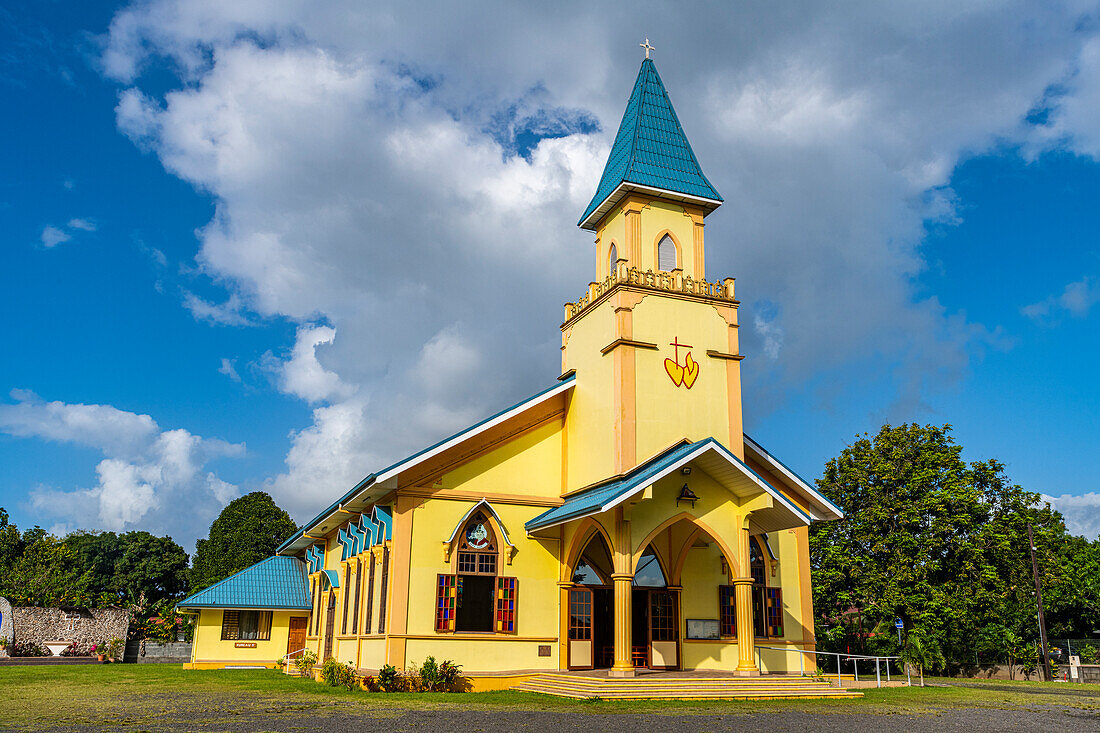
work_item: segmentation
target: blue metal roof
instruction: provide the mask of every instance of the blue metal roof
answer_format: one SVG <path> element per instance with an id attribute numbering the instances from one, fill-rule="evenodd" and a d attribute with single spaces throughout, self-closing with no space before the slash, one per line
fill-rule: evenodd
<path id="1" fill-rule="evenodd" d="M 574 374 L 526 399 L 434 444 L 375 473 L 371 473 L 335 502 L 299 528 L 295 533 L 277 548 L 276 552 L 280 553 L 304 535 L 306 529 L 315 525 L 376 480 L 429 453 L 453 441 L 460 439 L 489 423 L 527 405 L 565 386 L 571 387 L 575 381 Z M 376 517 L 375 521 L 385 533 L 384 539 L 391 539 L 392 531 L 392 519 L 388 508 L 378 507 L 386 512 L 383 516 Z"/>
<path id="2" fill-rule="evenodd" d="M 704 175 L 680 124 L 664 86 L 651 59 L 644 59 L 595 195 L 577 225 L 590 229 L 596 222 L 586 222 L 595 210 L 624 183 L 631 183 L 709 200 L 720 204 L 722 198 Z"/>
<path id="3" fill-rule="evenodd" d="M 321 571 L 332 588 L 340 588 L 339 576 L 338 571 L 331 569 L 326 569 Z"/>
<path id="4" fill-rule="evenodd" d="M 553 525 L 596 512 L 634 489 L 645 485 L 666 468 L 674 464 L 699 447 L 698 443 L 683 443 L 637 467 L 622 478 L 578 493 L 568 498 L 563 505 L 551 509 L 536 517 L 525 524 L 525 530 L 533 531 L 545 526 Z"/>
<path id="5" fill-rule="evenodd" d="M 177 608 L 225 608 L 311 610 L 305 564 L 294 557 L 276 556 L 268 558 L 184 599 L 177 604 Z"/>
<path id="6" fill-rule="evenodd" d="M 668 471 L 696 459 L 708 452 L 713 452 L 742 475 L 750 477 L 753 482 L 776 498 L 785 508 L 808 524 L 812 518 L 714 438 L 710 437 L 694 443 L 686 442 L 675 446 L 635 468 L 620 479 L 580 492 L 568 498 L 562 506 L 553 508 L 536 517 L 525 524 L 525 529 L 529 532 L 608 510 L 633 493 L 650 485 Z"/>

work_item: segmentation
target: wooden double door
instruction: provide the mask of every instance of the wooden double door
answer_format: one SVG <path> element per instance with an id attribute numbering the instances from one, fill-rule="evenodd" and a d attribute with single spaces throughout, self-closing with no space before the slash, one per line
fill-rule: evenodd
<path id="1" fill-rule="evenodd" d="M 572 669 L 589 669 L 612 666 L 615 627 L 613 593 L 610 588 L 575 587 L 568 591 L 568 653 L 567 668 Z M 663 589 L 646 589 L 634 588 L 632 602 L 632 658 L 635 666 L 643 666 L 654 669 L 679 669 L 679 611 L 677 593 Z"/>

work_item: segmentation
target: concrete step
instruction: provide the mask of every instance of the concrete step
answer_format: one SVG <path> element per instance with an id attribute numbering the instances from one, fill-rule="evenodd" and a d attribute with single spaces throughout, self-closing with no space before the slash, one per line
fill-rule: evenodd
<path id="1" fill-rule="evenodd" d="M 608 699 L 772 699 L 795 698 L 843 698 L 862 697 L 862 692 L 833 687 L 829 683 L 816 681 L 806 678 L 668 677 L 652 679 L 641 678 L 607 679 L 573 675 L 546 673 L 531 677 L 512 689 L 579 699 L 595 698 Z"/>

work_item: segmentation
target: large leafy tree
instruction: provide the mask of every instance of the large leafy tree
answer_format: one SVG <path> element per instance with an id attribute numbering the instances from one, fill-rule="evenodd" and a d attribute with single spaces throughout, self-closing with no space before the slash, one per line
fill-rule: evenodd
<path id="1" fill-rule="evenodd" d="M 191 579 L 192 591 L 207 587 L 257 562 L 273 555 L 278 546 L 296 530 L 296 526 L 287 512 L 278 507 L 267 492 L 252 492 L 229 503 L 211 525 L 208 538 L 198 540 Z"/>
<path id="2" fill-rule="evenodd" d="M 855 646 L 880 653 L 893 652 L 898 642 L 891 629 L 894 617 L 903 618 L 907 629 L 918 629 L 924 649 L 950 666 L 971 661 L 981 638 L 999 638 L 1009 633 L 1028 639 L 1035 638 L 1034 588 L 1027 542 L 1027 523 L 1033 524 L 1045 589 L 1068 607 L 1078 604 L 1067 578 L 1064 559 L 1070 540 L 1060 515 L 1033 494 L 1009 482 L 999 461 L 964 462 L 947 426 L 884 426 L 874 437 L 864 435 L 827 464 L 819 488 L 847 512 L 844 520 L 814 524 L 810 544 L 819 637 L 826 646 Z"/>
<path id="3" fill-rule="evenodd" d="M 180 597 L 188 588 L 188 557 L 184 550 L 169 537 L 157 537 L 145 531 L 132 531 L 123 534 L 78 532 L 68 536 L 65 540 L 92 574 L 92 592 L 114 597 L 117 603 L 125 605 L 137 602 L 153 603 Z"/>
<path id="4" fill-rule="evenodd" d="M 89 591 L 91 584 L 91 574 L 83 565 L 75 553 L 62 540 L 50 535 L 40 528 L 36 527 L 19 535 L 17 552 L 0 574 L 0 595 L 5 597 L 15 606 L 87 606 L 95 603 Z"/>

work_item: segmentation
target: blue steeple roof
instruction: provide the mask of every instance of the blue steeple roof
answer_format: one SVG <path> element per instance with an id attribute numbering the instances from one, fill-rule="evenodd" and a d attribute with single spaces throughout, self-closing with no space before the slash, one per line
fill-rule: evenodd
<path id="1" fill-rule="evenodd" d="M 652 60 L 647 58 L 643 62 L 595 195 L 578 223 L 581 228 L 590 229 L 627 193 L 633 190 L 657 189 L 671 197 L 693 202 L 711 211 L 721 204 L 722 198 L 704 175 L 679 122 L 668 95 Z"/>

